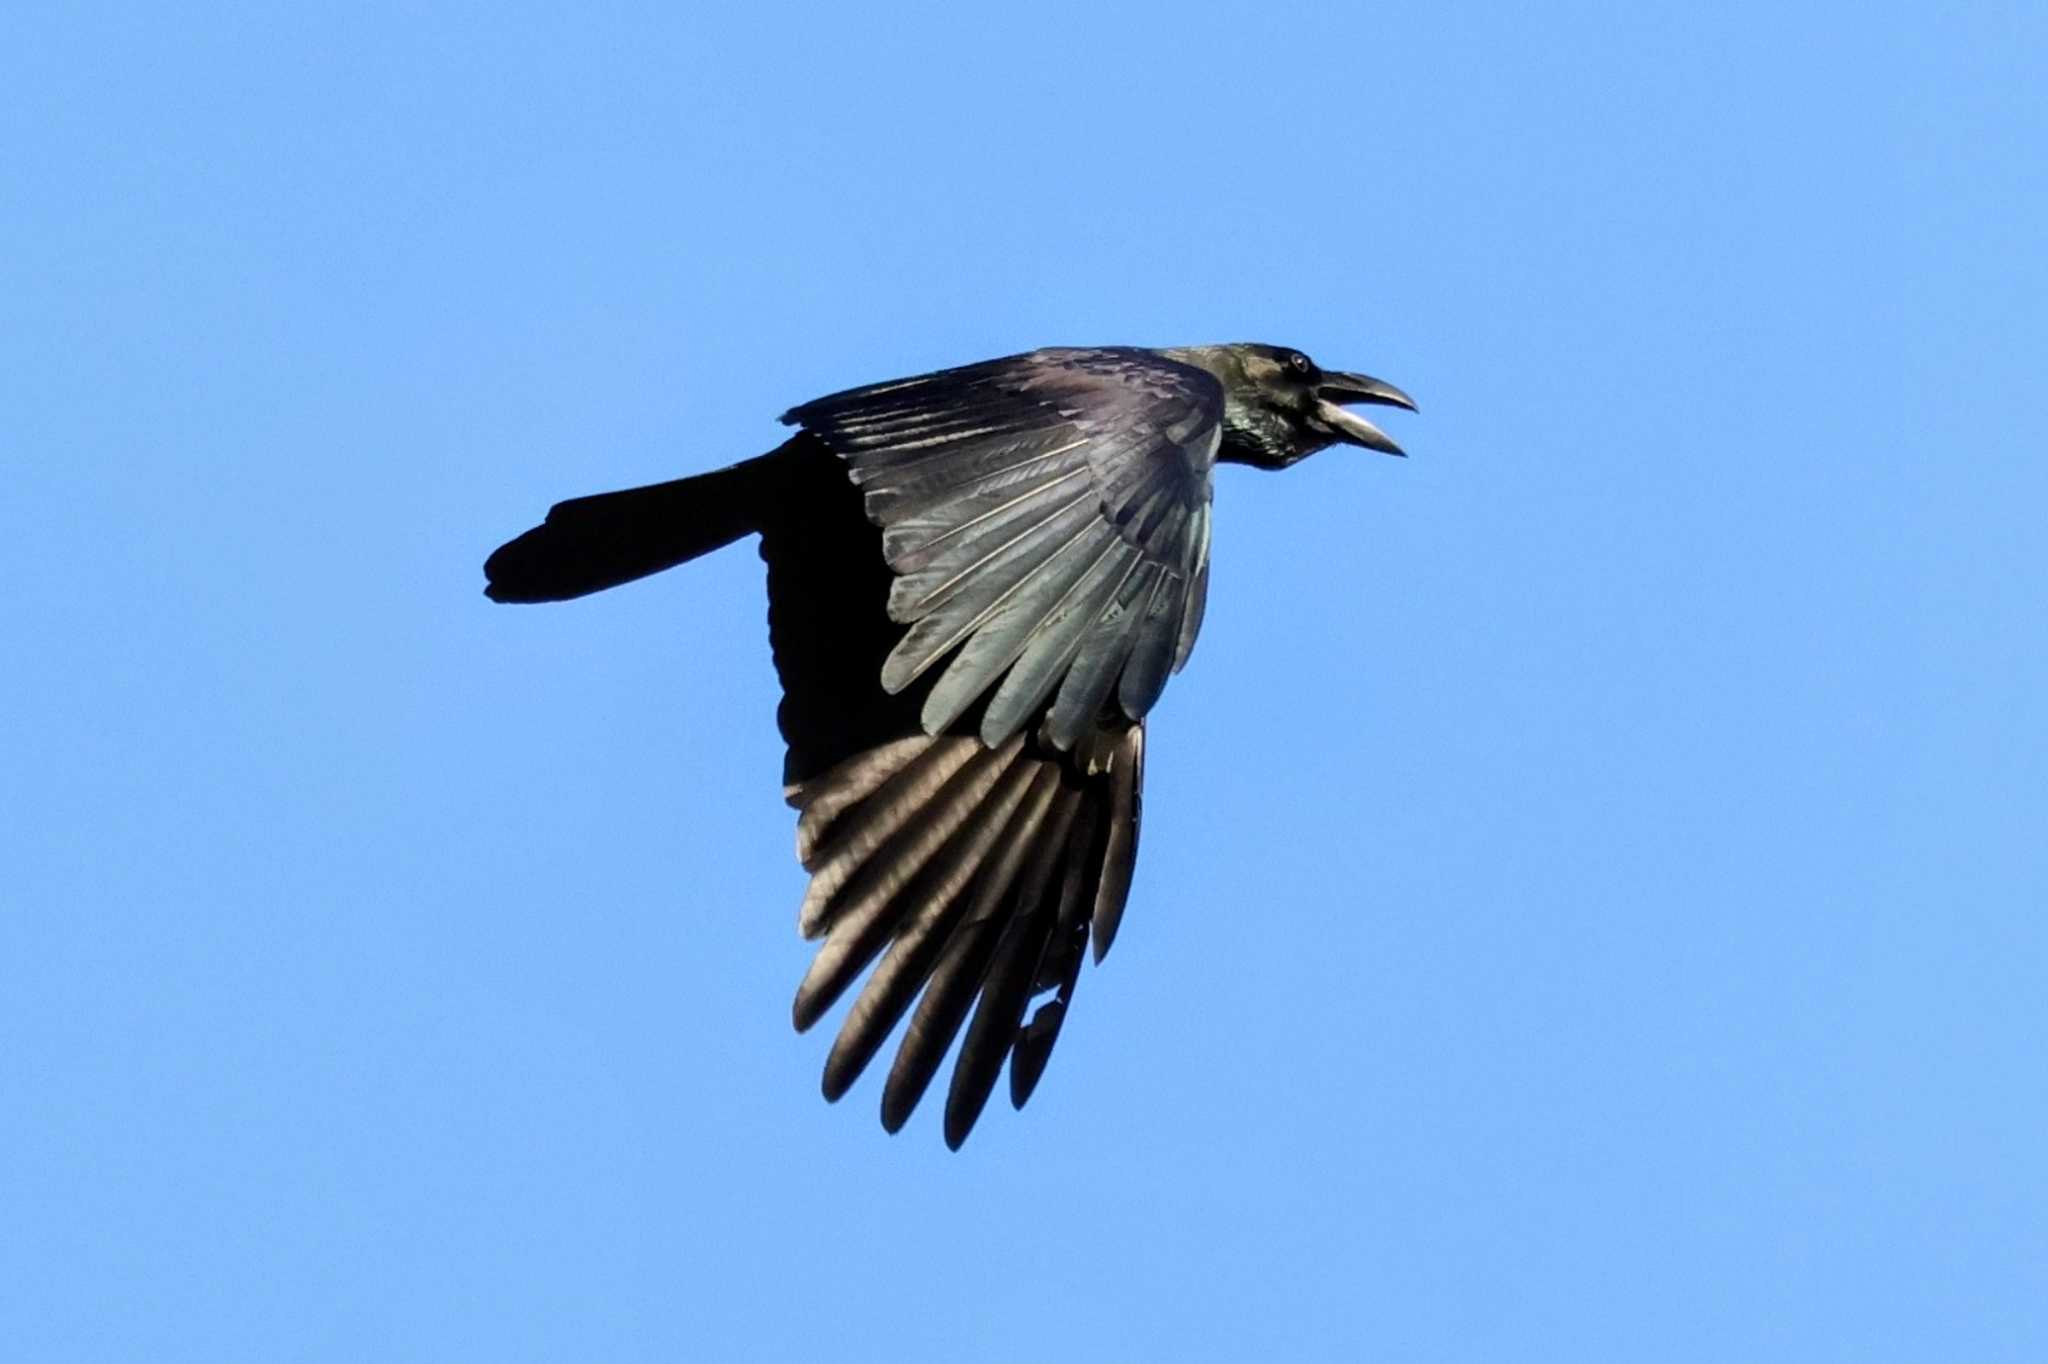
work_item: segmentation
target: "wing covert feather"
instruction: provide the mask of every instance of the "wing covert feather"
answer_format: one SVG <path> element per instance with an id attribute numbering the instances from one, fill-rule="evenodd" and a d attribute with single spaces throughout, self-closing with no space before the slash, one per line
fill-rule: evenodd
<path id="1" fill-rule="evenodd" d="M 945 669 L 925 700 L 921 723 L 936 735 L 986 697 L 980 737 L 994 747 L 1044 717 L 1053 743 L 1065 749 L 1112 703 L 1130 720 L 1141 720 L 1193 646 L 1206 589 L 1211 472 L 1220 438 L 1223 394 L 1215 378 L 1200 369 L 1133 347 L 1041 351 L 825 397 L 786 413 L 840 456 L 883 535 L 884 554 L 896 576 L 888 604 L 891 618 L 909 627 L 883 665 L 881 684 L 895 694 L 942 662 Z"/>

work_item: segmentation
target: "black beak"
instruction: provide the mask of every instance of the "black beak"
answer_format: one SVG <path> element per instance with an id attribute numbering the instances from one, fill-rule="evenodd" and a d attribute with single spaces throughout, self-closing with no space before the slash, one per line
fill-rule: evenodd
<path id="1" fill-rule="evenodd" d="M 1415 402 L 1402 390 L 1384 381 L 1361 374 L 1336 372 L 1324 374 L 1317 386 L 1318 405 L 1315 418 L 1341 440 L 1396 456 L 1404 456 L 1405 452 L 1376 425 L 1346 410 L 1344 405 L 1365 403 L 1400 407 L 1412 411 L 1417 410 Z"/>
<path id="2" fill-rule="evenodd" d="M 1390 383 L 1365 375 L 1353 373 L 1325 373 L 1318 385 L 1319 396 L 1340 404 L 1366 403 L 1401 407 L 1413 412 L 1418 410 L 1416 403 L 1403 391 Z"/>

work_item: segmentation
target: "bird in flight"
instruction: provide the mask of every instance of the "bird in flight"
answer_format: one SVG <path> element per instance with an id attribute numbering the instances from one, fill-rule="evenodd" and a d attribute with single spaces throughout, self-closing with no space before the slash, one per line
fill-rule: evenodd
<path id="1" fill-rule="evenodd" d="M 1129 893 L 1140 819 L 1146 717 L 1195 644 L 1208 583 L 1213 467 L 1220 461 L 1278 470 L 1339 442 L 1399 456 L 1399 446 L 1349 405 L 1415 406 L 1398 387 L 1361 374 L 1324 370 L 1300 351 L 1257 343 L 1168 348 L 1053 348 L 850 390 L 794 407 L 782 419 L 799 431 L 773 452 L 696 477 L 565 501 L 487 559 L 487 595 L 498 602 L 560 601 L 632 581 L 758 533 L 768 574 L 770 643 L 781 684 L 786 797 L 797 813 L 797 854 L 810 879 L 798 916 L 803 936 L 823 940 L 794 1000 L 795 1027 L 808 1030 L 868 971 L 830 1051 L 822 1083 L 828 1101 L 842 1096 L 910 1013 L 881 1096 L 882 1125 L 899 1130 L 960 1036 L 944 1112 L 944 1140 L 956 1149 L 974 1126 L 1008 1061 L 1010 1100 L 1020 1109 L 1037 1086 L 1072 1000 L 1083 957 L 1110 949 Z"/>

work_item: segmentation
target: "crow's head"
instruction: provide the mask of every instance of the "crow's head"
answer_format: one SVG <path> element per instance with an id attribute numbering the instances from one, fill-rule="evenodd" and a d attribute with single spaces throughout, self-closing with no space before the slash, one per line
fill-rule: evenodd
<path id="1" fill-rule="evenodd" d="M 1345 409 L 1347 404 L 1371 403 L 1415 409 L 1415 403 L 1396 386 L 1362 374 L 1323 370 L 1301 351 L 1256 342 L 1168 349 L 1164 355 L 1209 371 L 1221 382 L 1225 397 L 1224 432 L 1218 458 L 1270 469 L 1284 468 L 1332 444 L 1344 442 L 1398 456 L 1405 453 L 1376 425 Z"/>

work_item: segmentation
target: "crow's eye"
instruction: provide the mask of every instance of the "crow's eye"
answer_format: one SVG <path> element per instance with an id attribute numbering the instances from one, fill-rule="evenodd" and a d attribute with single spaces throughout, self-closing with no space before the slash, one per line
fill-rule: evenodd
<path id="1" fill-rule="evenodd" d="M 1314 366 L 1307 356 L 1295 351 L 1288 356 L 1288 363 L 1297 373 L 1306 376 L 1313 372 Z"/>

